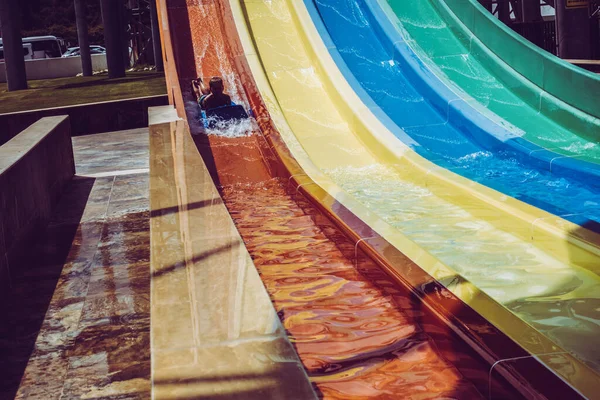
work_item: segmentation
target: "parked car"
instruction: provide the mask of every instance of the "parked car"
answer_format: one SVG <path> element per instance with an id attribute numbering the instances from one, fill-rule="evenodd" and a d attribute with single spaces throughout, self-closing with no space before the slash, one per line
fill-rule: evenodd
<path id="1" fill-rule="evenodd" d="M 66 52 L 61 56 L 64 58 L 69 57 L 80 56 L 80 47 L 70 47 L 72 48 L 68 48 Z M 106 54 L 106 50 L 104 47 L 97 45 L 90 45 L 90 52 L 92 55 L 95 54 Z"/>

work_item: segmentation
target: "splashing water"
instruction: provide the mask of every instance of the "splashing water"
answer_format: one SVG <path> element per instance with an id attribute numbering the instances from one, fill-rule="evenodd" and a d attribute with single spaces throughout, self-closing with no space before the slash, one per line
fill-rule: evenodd
<path id="1" fill-rule="evenodd" d="M 188 119 L 191 131 L 193 135 L 198 135 L 203 134 L 229 138 L 233 138 L 246 137 L 251 135 L 259 130 L 258 124 L 254 118 L 225 120 L 221 120 L 215 117 L 210 117 L 203 120 L 198 104 L 194 101 L 186 101 L 186 107 L 188 114 Z M 210 128 L 205 127 L 205 122 L 210 127 Z"/>
<path id="2" fill-rule="evenodd" d="M 206 120 L 210 128 L 203 128 L 204 133 L 208 135 L 213 135 L 223 137 L 231 138 L 246 137 L 252 135 L 252 133 L 258 130 L 259 128 L 256 122 L 253 118 L 241 119 L 221 120 L 214 117 L 210 117 Z"/>

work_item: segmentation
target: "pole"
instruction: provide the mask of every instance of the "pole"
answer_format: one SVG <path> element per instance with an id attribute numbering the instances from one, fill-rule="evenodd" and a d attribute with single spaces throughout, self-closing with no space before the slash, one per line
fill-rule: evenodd
<path id="1" fill-rule="evenodd" d="M 164 72 L 164 68 L 161 44 L 160 29 L 158 21 L 157 8 L 156 0 L 150 0 L 151 25 L 153 46 L 153 51 L 155 64 L 157 72 Z"/>
<path id="2" fill-rule="evenodd" d="M 21 32 L 21 19 L 19 3 L 12 0 L 0 0 L 0 22 L 2 29 L 2 36 L 4 52 L 6 74 L 8 91 L 24 90 L 28 88 Z"/>
<path id="3" fill-rule="evenodd" d="M 543 20 L 541 13 L 541 9 L 540 2 L 536 0 L 535 1 L 529 0 L 520 0 L 521 14 L 521 22 L 538 22 Z"/>
<path id="4" fill-rule="evenodd" d="M 114 0 L 101 0 L 101 5 L 102 17 L 104 28 L 105 43 L 107 52 L 107 60 L 109 79 L 125 77 L 125 63 L 123 59 L 122 40 L 122 28 L 120 25 L 119 9 L 120 5 L 118 1 Z"/>
<path id="5" fill-rule="evenodd" d="M 588 8 L 590 2 L 586 0 L 556 0 L 556 27 L 558 42 L 558 56 L 564 59 L 591 59 L 591 27 Z"/>
<path id="6" fill-rule="evenodd" d="M 129 42 L 128 23 L 127 24 L 129 11 L 126 4 L 123 0 L 116 0 L 119 5 L 119 20 L 121 39 L 121 44 L 122 54 L 125 69 L 130 68 L 130 59 L 129 48 L 130 40 Z"/>
<path id="7" fill-rule="evenodd" d="M 493 5 L 492 0 L 479 0 L 479 3 L 484 7 L 490 12 L 492 12 Z"/>
<path id="8" fill-rule="evenodd" d="M 89 42 L 87 19 L 87 5 L 85 0 L 75 0 L 74 3 L 79 46 L 83 76 L 93 76 L 92 63 Z"/>
<path id="9" fill-rule="evenodd" d="M 510 4 L 509 0 L 499 0 L 497 4 L 498 12 L 498 17 L 500 21 L 507 25 L 511 25 L 510 12 Z"/>

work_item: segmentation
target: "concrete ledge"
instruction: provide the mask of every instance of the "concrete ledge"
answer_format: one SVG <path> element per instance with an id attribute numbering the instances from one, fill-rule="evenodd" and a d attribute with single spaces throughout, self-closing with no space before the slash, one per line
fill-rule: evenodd
<path id="1" fill-rule="evenodd" d="M 21 257 L 28 248 L 37 231 L 48 223 L 53 208 L 64 189 L 75 173 L 74 160 L 68 116 L 58 116 L 41 119 L 0 147 L 0 291 L 10 285 L 10 278 Z"/>
<path id="2" fill-rule="evenodd" d="M 185 122 L 161 108 L 151 119 L 163 122 L 150 126 L 151 302 L 152 399 L 200 398 L 291 399 L 311 399 L 315 396 L 301 363 L 288 339 L 255 267 L 195 145 Z"/>
<path id="3" fill-rule="evenodd" d="M 25 62 L 27 80 L 46 79 L 50 79 L 64 77 L 72 77 L 82 72 L 81 57 L 79 56 L 64 58 L 54 58 L 27 60 Z M 93 54 L 91 57 L 93 71 L 103 70 L 107 68 L 106 54 Z M 0 65 L 0 82 L 6 82 L 6 71 L 5 64 L 3 61 Z"/>
<path id="4" fill-rule="evenodd" d="M 30 125 L 41 118 L 50 116 L 63 115 L 69 115 L 71 127 L 71 132 L 73 136 L 148 127 L 148 108 L 168 104 L 168 95 L 164 95 L 152 96 L 120 100 L 44 109 L 20 112 L 0 114 L 0 145 L 6 142 Z"/>

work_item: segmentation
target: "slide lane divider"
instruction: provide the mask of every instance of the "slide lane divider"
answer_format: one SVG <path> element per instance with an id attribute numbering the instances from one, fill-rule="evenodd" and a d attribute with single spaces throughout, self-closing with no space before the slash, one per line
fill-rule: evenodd
<path id="1" fill-rule="evenodd" d="M 540 216 L 531 220 L 531 213 L 525 220 L 531 227 L 531 236 L 532 240 L 538 235 L 539 230 L 554 226 L 559 228 L 555 233 L 559 234 L 550 240 L 551 245 L 544 246 L 544 250 L 556 254 L 553 250 L 560 244 L 560 235 L 565 233 L 568 237 L 570 231 L 564 229 L 565 225 L 575 225 L 568 221 L 519 201 L 515 200 L 517 206 L 511 210 L 521 218 L 528 214 L 523 214 L 527 210 L 531 210 L 535 215 L 536 211 Z M 571 376 L 566 378 L 578 388 L 586 388 L 586 393 L 594 393 L 592 388 L 598 381 L 598 375 L 588 367 L 576 361 L 580 366 L 584 372 L 575 377 Z M 588 240 L 580 241 L 577 245 L 584 253 L 589 251 L 592 254 L 598 254 L 598 245 L 600 242 L 596 233 L 588 231 Z M 329 35 L 312 0 L 305 0 L 305 4 L 311 14 L 313 21 L 321 35 L 328 37 Z M 476 191 L 480 190 L 486 193 L 491 193 L 495 191 L 470 181 L 471 185 L 464 187 L 459 185 L 462 189 L 474 191 L 474 196 L 479 197 Z M 589 254 L 582 257 L 578 256 L 572 257 L 581 261 L 583 266 L 587 263 L 588 269 L 593 263 L 597 264 L 597 255 L 590 258 Z M 502 326 L 505 331 L 515 333 L 516 331 L 505 320 L 497 326 Z M 439 167 L 428 170 L 427 174 L 434 174 L 448 172 Z M 466 300 L 465 301 L 477 310 L 483 310 L 484 308 L 479 308 L 476 301 L 471 302 Z M 330 52 L 337 52 L 336 46 L 330 46 L 326 49 Z M 521 343 L 527 348 L 527 343 L 521 342 L 518 336 L 511 336 Z M 455 176 L 456 181 L 465 180 L 462 176 Z M 484 312 L 485 315 L 489 317 L 494 314 L 490 312 Z M 592 267 L 592 270 L 597 274 L 598 270 Z M 483 194 L 481 198 L 485 199 L 487 195 Z M 497 203 L 493 200 L 486 200 L 490 202 Z M 324 39 L 325 43 L 331 39 Z M 564 257 L 563 259 L 568 261 L 568 257 Z M 341 61 L 341 56 L 336 58 Z M 562 227 L 562 232 L 557 231 Z M 361 88 L 356 92 L 360 93 Z M 404 247 L 397 247 L 404 250 Z M 378 130 L 376 132 L 380 133 L 382 131 Z M 532 354 L 537 354 L 533 350 Z M 501 205 L 500 209 L 505 208 Z M 495 321 L 500 321 L 503 319 L 499 319 Z"/>
<path id="2" fill-rule="evenodd" d="M 578 67 L 540 48 L 511 29 L 492 15 L 476 0 L 432 0 L 431 2 L 438 11 L 453 21 L 454 25 L 469 39 L 470 50 L 483 52 L 482 56 L 489 58 L 492 62 L 502 64 L 501 68 L 523 83 L 530 92 L 537 91 L 533 88 L 542 89 L 542 97 L 547 97 L 547 103 L 540 99 L 539 111 L 544 113 L 544 107 L 551 108 L 558 106 L 566 112 L 574 114 L 580 113 L 600 119 L 600 77 L 596 74 Z M 496 39 L 493 43 L 484 40 L 492 37 Z M 581 94 L 581 89 L 591 89 Z"/>
<path id="3" fill-rule="evenodd" d="M 469 192 L 476 198 L 499 209 L 507 214 L 522 220 L 533 228 L 533 222 L 541 219 L 545 222 L 535 226 L 535 234 L 530 237 L 519 236 L 525 240 L 529 240 L 535 243 L 553 243 L 544 247 L 544 250 L 562 260 L 568 262 L 572 253 L 565 250 L 561 242 L 567 242 L 567 246 L 576 253 L 591 253 L 592 257 L 600 257 L 600 232 L 582 227 L 572 222 L 562 219 L 560 215 L 555 215 L 503 194 L 476 182 L 470 180 L 445 168 L 435 165 L 435 160 L 427 160 L 409 150 L 403 149 L 393 141 L 399 141 L 408 146 L 414 147 L 414 139 L 404 142 L 407 136 L 401 128 L 391 120 L 383 110 L 377 106 L 349 69 L 335 45 L 330 44 L 327 50 L 349 85 L 355 92 L 351 94 L 343 93 L 344 98 L 359 99 L 384 126 L 374 130 L 380 141 L 385 136 L 384 146 L 399 157 L 405 156 L 414 164 L 436 178 L 447 183 L 449 187 L 458 187 L 462 190 Z M 402 52 L 409 52 L 401 59 L 412 60 L 407 66 L 408 71 L 412 71 L 415 79 L 419 79 L 427 87 L 431 88 L 427 82 L 440 88 L 448 102 L 454 101 L 452 91 L 440 82 L 412 51 L 386 16 L 385 12 L 378 5 L 377 0 L 365 0 L 377 17 L 374 24 L 383 32 L 394 32 L 399 38 L 393 42 L 388 36 L 387 45 L 398 44 L 405 46 Z M 317 29 L 325 43 L 333 43 L 312 0 L 303 0 L 312 16 Z M 440 111 L 444 109 L 445 101 L 439 101 L 436 106 Z M 562 159 L 558 159 L 552 164 L 561 163 Z M 469 105 L 461 100 L 460 104 Z M 583 255 L 575 258 L 587 258 Z M 600 274 L 600 268 L 594 272 Z M 555 153 L 554 158 L 561 155 Z M 572 215 L 565 213 L 561 215 Z"/>
<path id="4" fill-rule="evenodd" d="M 509 150 L 516 154 L 522 162 L 540 169 L 567 176 L 589 183 L 600 182 L 600 164 L 569 157 L 553 169 L 552 160 L 562 155 L 549 149 L 537 145 L 522 137 L 524 133 L 502 118 L 486 108 L 458 87 L 454 90 L 445 84 L 442 79 L 435 74 L 411 47 L 399 28 L 401 24 L 396 15 L 392 10 L 386 0 L 363 0 L 370 12 L 375 30 L 381 39 L 397 57 L 393 57 L 407 67 L 405 71 L 413 83 L 418 83 L 419 92 L 429 99 L 432 105 L 446 115 L 446 119 L 449 124 L 466 133 L 491 150 Z"/>

